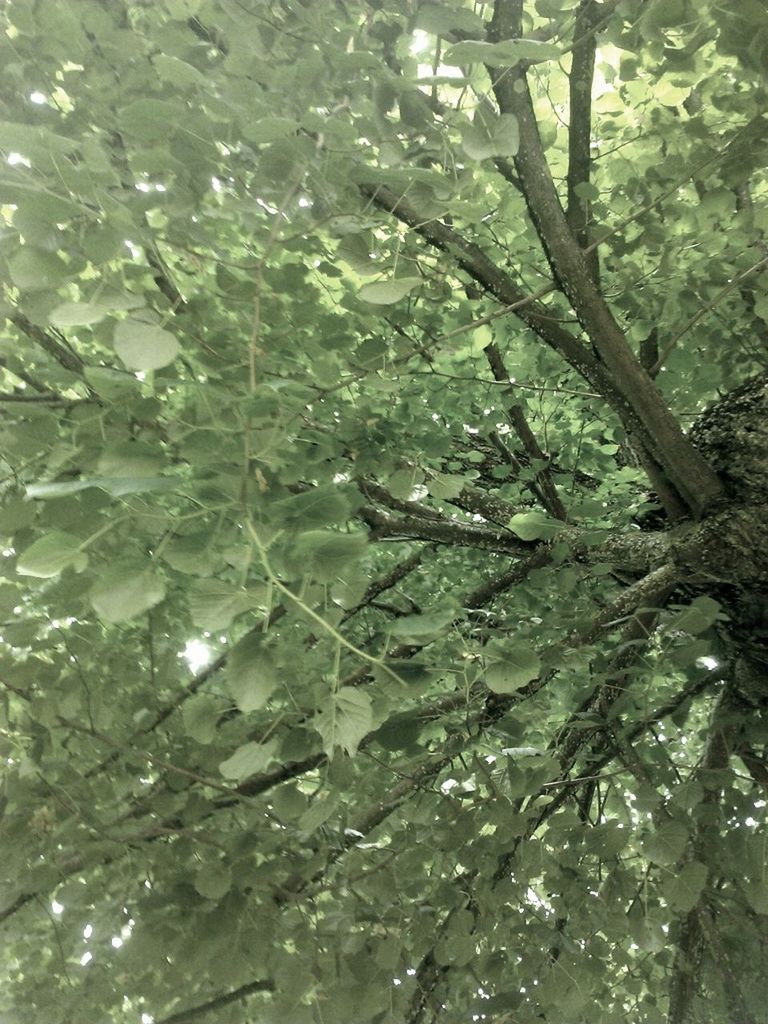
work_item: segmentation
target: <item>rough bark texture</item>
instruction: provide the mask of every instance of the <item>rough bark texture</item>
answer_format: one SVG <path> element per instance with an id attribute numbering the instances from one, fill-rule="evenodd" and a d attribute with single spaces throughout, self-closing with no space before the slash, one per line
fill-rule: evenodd
<path id="1" fill-rule="evenodd" d="M 697 422 L 691 432 L 691 440 L 721 477 L 726 487 L 729 498 L 740 505 L 768 503 L 768 372 L 746 381 L 709 409 Z"/>
<path id="2" fill-rule="evenodd" d="M 746 381 L 708 409 L 693 427 L 690 438 L 723 480 L 727 496 L 707 518 L 675 545 L 677 561 L 694 577 L 702 589 L 721 602 L 729 619 L 723 630 L 724 639 L 735 647 L 735 654 L 753 664 L 749 699 L 768 708 L 768 686 L 765 681 L 765 667 L 768 662 L 768 545 L 765 538 L 765 524 L 768 517 L 768 374 L 761 374 Z"/>

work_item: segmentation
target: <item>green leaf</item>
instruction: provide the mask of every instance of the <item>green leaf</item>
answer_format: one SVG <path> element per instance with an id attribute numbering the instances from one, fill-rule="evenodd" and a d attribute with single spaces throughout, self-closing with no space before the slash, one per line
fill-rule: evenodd
<path id="1" fill-rule="evenodd" d="M 705 595 L 703 595 L 694 599 L 689 606 L 678 613 L 670 623 L 668 627 L 669 631 L 679 630 L 694 635 L 704 632 L 714 624 L 720 616 L 721 606 L 719 602 Z"/>
<path id="2" fill-rule="evenodd" d="M 351 507 L 336 485 L 323 485 L 276 502 L 272 506 L 272 510 L 276 517 L 288 526 L 304 529 L 342 523 L 346 521 L 350 515 Z"/>
<path id="3" fill-rule="evenodd" d="M 226 678 L 228 688 L 241 712 L 246 713 L 262 708 L 266 703 L 279 682 L 278 672 L 271 651 L 266 647 L 264 634 L 249 633 L 232 648 L 227 659 Z"/>
<path id="4" fill-rule="evenodd" d="M 695 907 L 707 881 L 708 869 L 704 863 L 697 861 L 690 861 L 684 865 L 680 871 L 673 873 L 665 878 L 662 885 L 662 892 L 670 907 L 675 911 L 682 914 L 687 913 Z"/>
<path id="5" fill-rule="evenodd" d="M 523 61 L 530 63 L 559 59 L 562 49 L 554 44 L 527 39 L 513 39 L 495 43 L 468 40 L 452 45 L 443 59 L 446 64 L 460 65 L 475 63 L 482 63 L 492 67 L 512 67 Z"/>
<path id="6" fill-rule="evenodd" d="M 330 818 L 339 805 L 339 798 L 338 794 L 331 795 L 319 794 L 297 821 L 300 831 L 308 835 L 312 833 L 321 825 Z"/>
<path id="7" fill-rule="evenodd" d="M 646 38 L 655 39 L 657 30 L 664 27 L 673 27 L 679 25 L 685 18 L 688 11 L 684 0 L 665 0 L 664 4 L 653 4 L 642 13 L 641 22 Z"/>
<path id="8" fill-rule="evenodd" d="M 752 908 L 757 914 L 764 915 L 768 915 L 768 879 L 764 879 L 745 882 L 743 885 L 744 892 Z"/>
<path id="9" fill-rule="evenodd" d="M 178 354 L 180 346 L 174 335 L 154 324 L 128 319 L 117 324 L 114 333 L 113 342 L 116 353 L 128 369 L 136 371 L 147 371 L 159 369 L 171 363 Z"/>
<path id="10" fill-rule="evenodd" d="M 273 142 L 280 139 L 287 139 L 295 135 L 299 128 L 297 122 L 292 119 L 283 117 L 265 117 L 244 126 L 243 131 L 244 136 L 250 141 L 257 144 L 263 144 Z"/>
<path id="11" fill-rule="evenodd" d="M 382 270 L 382 266 L 371 257 L 371 253 L 374 251 L 375 243 L 369 232 L 357 234 L 350 234 L 341 239 L 336 250 L 337 257 L 348 263 L 359 275 L 366 276 L 378 273 Z"/>
<path id="12" fill-rule="evenodd" d="M 483 128 L 476 125 L 467 125 L 462 130 L 462 147 L 465 153 L 472 159 L 481 161 L 489 158 L 494 155 L 494 147 L 492 141 L 487 133 Z"/>
<path id="13" fill-rule="evenodd" d="M 347 567 L 361 557 L 367 546 L 367 535 L 362 532 L 339 533 L 332 531 L 316 530 L 299 535 L 292 553 L 292 559 L 319 582 L 333 582 Z"/>
<path id="14" fill-rule="evenodd" d="M 563 523 L 550 517 L 546 513 L 536 510 L 532 511 L 516 513 L 509 521 L 509 528 L 524 541 L 530 541 L 542 539 L 548 540 L 554 538 L 563 528 Z"/>
<path id="15" fill-rule="evenodd" d="M 441 937 L 436 944 L 434 956 L 437 963 L 446 966 L 462 967 L 470 963 L 477 957 L 477 941 L 471 934 L 450 934 L 445 937 Z"/>
<path id="16" fill-rule="evenodd" d="M 406 126 L 420 130 L 427 130 L 433 117 L 432 110 L 426 98 L 421 91 L 417 90 L 407 90 L 400 93 L 398 101 L 400 117 L 401 122 Z"/>
<path id="17" fill-rule="evenodd" d="M 407 750 L 413 747 L 419 737 L 423 724 L 414 713 L 411 712 L 392 716 L 384 722 L 374 734 L 376 742 L 386 750 L 395 751 Z"/>
<path id="18" fill-rule="evenodd" d="M 110 570 L 103 574 L 90 592 L 90 600 L 98 615 L 110 623 L 118 623 L 131 619 L 155 606 L 163 600 L 166 592 L 163 580 L 148 569 L 140 570 L 128 568 Z"/>
<path id="19" fill-rule="evenodd" d="M 668 931 L 660 919 L 649 915 L 630 920 L 629 924 L 632 940 L 645 952 L 656 954 L 668 948 L 669 944 Z"/>
<path id="20" fill-rule="evenodd" d="M 403 658 L 397 659 L 387 658 L 384 663 L 385 667 L 381 665 L 374 666 L 373 675 L 378 686 L 389 688 L 393 686 L 408 686 L 409 694 L 416 696 L 426 691 L 432 683 L 438 679 L 441 673 L 435 666 L 417 658 Z M 398 695 L 402 695 L 402 689 L 398 687 Z M 393 678 L 393 673 L 397 677 L 398 683 Z"/>
<path id="21" fill-rule="evenodd" d="M 56 288 L 62 281 L 66 274 L 66 264 L 57 254 L 25 245 L 16 255 L 9 260 L 9 267 L 11 279 L 14 285 L 22 291 L 29 292 Z"/>
<path id="22" fill-rule="evenodd" d="M 642 845 L 643 852 L 648 859 L 654 863 L 666 867 L 674 865 L 680 858 L 685 850 L 688 840 L 688 830 L 682 822 L 675 820 L 670 820 L 662 823 L 653 834 L 646 838 Z"/>
<path id="23" fill-rule="evenodd" d="M 214 579 L 201 579 L 194 582 L 188 589 L 188 600 L 192 621 L 199 628 L 212 631 L 228 629 L 235 617 L 259 605 L 258 598 L 252 593 L 230 583 Z"/>
<path id="24" fill-rule="evenodd" d="M 591 201 L 599 199 L 600 193 L 596 186 L 589 182 L 581 182 L 574 187 L 575 194 L 580 198 Z M 608 445 L 604 445 L 601 450 L 613 449 L 607 453 L 612 454 L 618 451 L 618 446 Z"/>
<path id="25" fill-rule="evenodd" d="M 106 446 L 99 455 L 96 466 L 99 472 L 108 477 L 143 477 L 153 475 L 162 469 L 165 463 L 162 455 L 155 446 L 138 442 L 131 442 L 127 444 L 111 444 Z"/>
<path id="26" fill-rule="evenodd" d="M 390 305 L 398 302 L 414 288 L 423 282 L 420 277 L 406 277 L 362 285 L 359 295 L 361 299 L 366 302 L 377 305 Z"/>
<path id="27" fill-rule="evenodd" d="M 768 323 L 768 293 L 760 294 L 755 297 L 754 310 L 755 315 L 761 319 L 764 323 Z"/>
<path id="28" fill-rule="evenodd" d="M 165 546 L 162 551 L 162 557 L 172 568 L 178 572 L 195 576 L 210 576 L 216 568 L 217 562 L 212 550 L 212 538 L 209 533 L 203 531 L 176 537 Z"/>
<path id="29" fill-rule="evenodd" d="M 451 500 L 457 498 L 466 484 L 466 481 L 464 477 L 440 473 L 436 473 L 432 478 L 427 481 L 427 487 L 429 494 L 439 500 Z"/>
<path id="30" fill-rule="evenodd" d="M 266 743 L 250 742 L 239 747 L 230 758 L 220 763 L 219 770 L 225 778 L 241 781 L 265 770 L 273 758 L 277 745 L 275 739 Z"/>
<path id="31" fill-rule="evenodd" d="M 313 719 L 313 725 L 322 738 L 325 751 L 330 757 L 337 746 L 352 755 L 356 752 L 360 742 L 372 729 L 373 719 L 370 697 L 360 689 L 349 687 L 342 687 L 339 691 L 331 695 L 326 705 Z"/>
<path id="32" fill-rule="evenodd" d="M 228 866 L 221 864 L 214 864 L 201 867 L 195 875 L 194 886 L 197 892 L 205 898 L 213 900 L 220 900 L 230 889 L 232 885 L 232 872 Z"/>
<path id="33" fill-rule="evenodd" d="M 118 497 L 147 492 L 162 493 L 169 493 L 179 489 L 180 481 L 178 477 L 160 477 L 156 476 L 148 477 L 139 476 L 135 477 L 123 477 L 97 478 L 92 483 L 109 494 L 113 497 Z"/>
<path id="34" fill-rule="evenodd" d="M 537 677 L 541 669 L 541 660 L 535 651 L 526 644 L 494 640 L 487 645 L 484 651 L 485 677 L 488 688 L 497 693 L 512 693 L 526 685 Z"/>
<path id="35" fill-rule="evenodd" d="M 54 133 L 47 128 L 26 124 L 0 121 L 0 149 L 9 152 L 17 152 L 27 157 L 31 158 L 38 154 L 44 155 L 53 152 L 63 155 L 74 152 L 78 147 L 77 141 Z"/>
<path id="36" fill-rule="evenodd" d="M 387 484 L 390 492 L 394 497 L 403 500 L 408 500 L 413 496 L 414 488 L 421 484 L 424 478 L 423 474 L 418 468 L 414 467 L 410 469 L 398 470 L 390 476 Z"/>
<path id="37" fill-rule="evenodd" d="M 81 550 L 82 540 L 68 533 L 53 530 L 35 542 L 20 555 L 17 561 L 16 570 L 18 574 L 42 578 L 49 578 L 59 575 L 67 566 L 81 572 L 87 564 L 87 555 Z"/>
<path id="38" fill-rule="evenodd" d="M 466 126 L 462 131 L 462 146 L 467 155 L 476 160 L 482 160 L 492 157 L 508 157 L 513 156 L 517 153 L 519 146 L 519 128 L 517 118 L 511 114 L 502 114 L 490 125 L 476 122 L 472 125 Z"/>
<path id="39" fill-rule="evenodd" d="M 356 607 L 364 597 L 367 589 L 367 579 L 363 576 L 351 575 L 348 579 L 338 580 L 331 586 L 330 592 L 332 600 L 344 610 L 350 610 Z"/>
<path id="40" fill-rule="evenodd" d="M 184 123 L 187 110 L 183 105 L 149 97 L 138 99 L 124 106 L 118 113 L 118 122 L 120 129 L 144 141 L 162 141 L 167 139 L 170 130 Z"/>
<path id="41" fill-rule="evenodd" d="M 191 85 L 205 85 L 206 81 L 205 75 L 192 65 L 176 57 L 165 54 L 157 54 L 153 59 L 153 63 L 161 79 L 181 88 Z"/>
<path id="42" fill-rule="evenodd" d="M 419 639 L 441 635 L 449 629 L 457 614 L 456 609 L 448 608 L 421 615 L 411 615 L 400 617 L 391 625 L 390 630 L 392 636 Z"/>
<path id="43" fill-rule="evenodd" d="M 465 8 L 459 7 L 452 7 L 446 4 L 436 3 L 427 3 L 419 6 L 416 18 L 416 27 L 432 34 L 444 36 L 455 30 L 471 33 L 483 33 L 485 29 L 484 21 L 475 13 Z"/>
<path id="44" fill-rule="evenodd" d="M 205 745 L 210 744 L 216 734 L 217 722 L 220 708 L 210 694 L 198 693 L 185 701 L 182 707 L 182 717 L 186 734 L 196 741 Z"/>
<path id="45" fill-rule="evenodd" d="M 111 402 L 120 400 L 135 392 L 138 386 L 138 382 L 134 376 L 126 371 L 114 370 L 108 367 L 94 366 L 87 366 L 84 371 L 84 376 L 86 380 L 102 398 Z"/>
<path id="46" fill-rule="evenodd" d="M 97 477 L 72 481 L 53 481 L 31 484 L 26 487 L 28 497 L 40 500 L 57 498 L 73 494 L 91 488 L 100 488 L 115 497 L 146 492 L 169 492 L 180 486 L 177 478 L 152 476 L 154 477 L 130 477 L 126 478 L 108 477 Z"/>
<path id="47" fill-rule="evenodd" d="M 49 316 L 49 323 L 56 327 L 63 328 L 82 325 L 86 326 L 98 323 L 111 313 L 109 308 L 101 305 L 79 302 L 69 302 L 56 307 Z"/>
<path id="48" fill-rule="evenodd" d="M 505 113 L 500 115 L 493 131 L 492 138 L 495 156 L 504 157 L 516 156 L 519 148 L 519 128 L 517 116 Z"/>

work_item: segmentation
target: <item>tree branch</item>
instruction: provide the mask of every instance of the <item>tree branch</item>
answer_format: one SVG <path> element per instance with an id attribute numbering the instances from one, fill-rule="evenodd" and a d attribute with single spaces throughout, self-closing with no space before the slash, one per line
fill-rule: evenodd
<path id="1" fill-rule="evenodd" d="M 512 425 L 528 456 L 535 461 L 548 463 L 547 457 L 541 449 L 527 421 L 521 405 L 511 397 L 512 387 L 505 394 L 510 396 L 506 404 L 506 411 Z M 536 475 L 532 484 L 534 492 L 548 512 L 555 518 L 565 522 L 567 518 L 567 512 L 559 496 L 547 464 Z M 495 379 L 500 382 L 504 381 L 509 382 L 510 377 L 496 343 L 492 342 L 484 350 Z"/>
<path id="2" fill-rule="evenodd" d="M 84 399 L 68 399 L 56 394 L 38 394 L 32 395 L 19 392 L 17 393 L 0 393 L 0 403 L 32 404 L 56 406 L 69 406 L 76 405 L 90 400 Z"/>
<path id="3" fill-rule="evenodd" d="M 381 594 L 395 586 L 421 565 L 425 554 L 434 549 L 430 544 L 420 548 L 407 558 L 395 565 L 391 571 L 384 576 L 370 583 L 358 604 L 353 608 L 345 612 L 342 622 L 347 620 L 370 604 Z"/>
<path id="4" fill-rule="evenodd" d="M 359 190 L 377 206 L 409 226 L 431 245 L 452 257 L 469 276 L 505 306 L 516 306 L 512 311 L 547 344 L 563 358 L 610 401 L 616 398 L 617 393 L 601 364 L 590 350 L 551 317 L 546 308 L 523 292 L 510 275 L 485 253 L 483 249 L 440 221 L 426 218 L 403 198 L 384 186 L 376 185 L 361 185 Z"/>
<path id="5" fill-rule="evenodd" d="M 521 509 L 495 494 L 488 493 L 480 488 L 465 484 L 456 499 L 450 499 L 449 503 L 470 513 L 480 515 L 490 523 L 503 527 Z M 504 458 L 518 470 L 521 468 L 510 451 L 506 452 Z"/>
<path id="6" fill-rule="evenodd" d="M 693 447 L 632 351 L 590 272 L 586 259 L 568 225 L 543 151 L 525 71 L 519 65 L 510 69 L 488 69 L 500 111 L 517 117 L 520 134 L 520 147 L 514 160 L 517 173 L 522 182 L 527 205 L 556 281 L 571 303 L 611 383 L 633 415 L 635 433 L 655 464 L 669 480 L 685 505 L 696 515 L 701 515 L 706 507 L 722 494 L 722 486 L 716 474 Z M 522 7 L 520 0 L 496 0 L 489 36 L 493 42 L 519 35 Z"/>
<path id="7" fill-rule="evenodd" d="M 365 506 L 357 512 L 371 529 L 373 540 L 385 538 L 429 540 L 440 544 L 468 546 L 491 551 L 510 553 L 519 553 L 530 549 L 528 543 L 521 541 L 512 531 L 494 531 L 485 527 L 442 519 L 423 518 L 415 515 L 392 516 L 370 506 Z"/>
<path id="8" fill-rule="evenodd" d="M 374 203 L 411 227 L 429 243 L 454 258 L 459 266 L 487 291 L 518 317 L 563 358 L 602 396 L 618 415 L 644 456 L 643 464 L 670 517 L 681 518 L 687 508 L 666 479 L 659 463 L 651 458 L 642 421 L 607 371 L 606 367 L 594 353 L 548 315 L 543 306 L 522 293 L 512 278 L 484 253 L 482 249 L 439 221 L 426 218 L 386 187 L 362 185 L 359 190 Z M 678 433 L 680 428 L 672 421 Z M 653 387 L 645 376 L 646 384 Z"/>
<path id="9" fill-rule="evenodd" d="M 496 597 L 524 580 L 529 572 L 546 564 L 550 556 L 546 547 L 540 547 L 526 560 L 518 563 L 508 570 L 483 582 L 467 595 L 463 603 L 465 609 L 472 610 L 484 607 Z M 237 786 L 236 793 L 217 803 L 218 808 L 228 807 L 241 797 L 254 797 L 267 792 L 281 784 L 314 770 L 327 761 L 325 753 L 318 753 L 301 761 L 282 765 L 273 771 L 254 776 Z M 461 691 L 422 709 L 423 714 L 429 716 L 442 713 L 466 702 L 466 695 Z M 0 911 L 0 923 L 11 917 L 34 899 L 39 893 L 23 893 Z M 86 862 L 79 853 L 60 868 L 60 881 L 81 870 Z M 390 658 L 410 658 L 428 644 L 399 645 L 388 654 Z M 225 655 L 193 678 L 197 688 L 224 665 L 225 659 Z M 369 666 L 363 666 L 342 681 L 340 685 L 357 685 L 369 677 Z M 162 710 L 163 720 L 183 701 L 183 697 Z M 102 857 L 98 863 L 104 865 L 117 859 L 117 855 Z M 396 582 L 397 571 L 403 571 L 402 565 L 391 572 L 388 578 Z M 169 823 L 165 821 L 156 824 L 161 828 Z M 155 726 L 149 725 L 144 731 L 148 731 Z M 190 691 L 188 687 L 183 694 L 188 695 Z M 365 738 L 360 745 L 365 745 Z"/>
<path id="10" fill-rule="evenodd" d="M 576 17 L 569 84 L 570 108 L 568 142 L 567 201 L 566 218 L 573 234 L 582 250 L 589 246 L 590 200 L 578 186 L 589 185 L 592 160 L 591 151 L 591 104 L 596 45 L 596 26 L 603 21 L 601 14 L 603 9 L 595 4 L 594 0 L 581 0 Z M 598 251 L 596 247 L 588 254 L 587 261 L 594 280 L 599 282 L 599 268 Z"/>
<path id="11" fill-rule="evenodd" d="M 437 523 L 448 522 L 439 512 L 416 502 L 397 498 L 390 493 L 386 488 L 372 480 L 362 479 L 358 481 L 359 490 L 367 497 L 393 510 L 398 511 L 417 518 L 423 518 Z"/>
<path id="12" fill-rule="evenodd" d="M 250 982 L 233 991 L 217 996 L 206 1002 L 190 1009 L 177 1012 L 156 1021 L 156 1024 L 186 1024 L 214 1010 L 220 1009 L 233 1003 L 238 1002 L 257 992 L 274 992 L 275 988 L 273 980 L 259 980 Z"/>
<path id="13" fill-rule="evenodd" d="M 15 368 L 8 365 L 8 361 L 4 358 L 0 358 L 0 368 L 4 369 L 25 383 L 35 391 L 41 394 L 50 395 L 49 389 L 30 374 L 18 367 Z"/>
<path id="14" fill-rule="evenodd" d="M 59 339 L 53 334 L 47 332 L 32 322 L 21 312 L 15 311 L 8 315 L 8 319 L 19 329 L 39 345 L 65 369 L 80 377 L 84 375 L 85 364 L 81 358 L 65 343 L 64 339 Z"/>

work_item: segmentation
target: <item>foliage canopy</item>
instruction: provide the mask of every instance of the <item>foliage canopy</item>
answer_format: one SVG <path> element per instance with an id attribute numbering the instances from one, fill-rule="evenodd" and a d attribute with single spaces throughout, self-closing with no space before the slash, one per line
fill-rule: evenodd
<path id="1" fill-rule="evenodd" d="M 2 929 L 1 1018 L 10 1022 L 372 1024 L 757 1022 L 765 1012 L 768 891 L 764 826 L 766 782 L 766 422 L 768 159 L 765 120 L 768 13 L 757 0 L 715 5 L 699 0 L 69 0 L 7 0 L 0 39 L 1 497 Z"/>

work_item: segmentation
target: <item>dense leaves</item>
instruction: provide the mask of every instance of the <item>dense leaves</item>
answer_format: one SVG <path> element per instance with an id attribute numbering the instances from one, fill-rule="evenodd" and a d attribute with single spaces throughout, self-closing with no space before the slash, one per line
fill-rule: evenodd
<path id="1" fill-rule="evenodd" d="M 0 455 L 0 741 L 5 768 L 0 808 L 2 971 L 0 1018 L 30 1024 L 224 1024 L 579 1023 L 757 1024 L 765 1015 L 768 903 L 765 822 L 768 609 L 766 434 L 768 147 L 765 124 L 768 15 L 758 2 L 712 5 L 696 0 L 345 0 L 14 0 L 2 6 L 0 45 Z"/>

